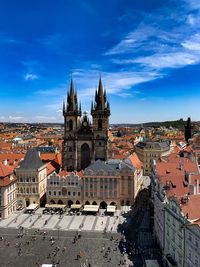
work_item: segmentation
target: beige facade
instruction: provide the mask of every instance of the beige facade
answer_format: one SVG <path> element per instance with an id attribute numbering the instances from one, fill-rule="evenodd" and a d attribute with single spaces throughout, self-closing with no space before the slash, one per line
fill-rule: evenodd
<path id="1" fill-rule="evenodd" d="M 44 165 L 44 166 L 36 170 L 23 170 L 17 169 L 16 173 L 18 178 L 17 185 L 17 190 L 18 204 L 22 204 L 23 207 L 26 207 L 33 203 L 40 204 L 41 200 L 45 194 L 46 193 L 46 189 L 47 173 L 46 165 Z"/>
<path id="2" fill-rule="evenodd" d="M 170 146 L 169 141 L 165 141 L 161 142 L 139 142 L 135 147 L 135 151 L 139 158 L 143 164 L 144 170 L 144 175 L 150 175 L 151 173 L 151 172 L 153 161 L 170 154 L 171 150 Z"/>
<path id="3" fill-rule="evenodd" d="M 143 184 L 143 171 L 141 165 L 135 166 L 133 161 L 138 157 L 135 154 L 133 158 L 128 158 L 124 161 L 116 160 L 110 160 L 106 162 L 98 160 L 93 163 L 86 168 L 83 173 L 76 173 L 72 172 L 68 173 L 64 171 L 59 174 L 53 174 L 48 178 L 47 185 L 47 203 L 65 204 L 69 206 L 72 204 L 92 204 L 99 205 L 103 207 L 110 204 L 118 206 L 125 205 L 132 205 Z"/>
<path id="4" fill-rule="evenodd" d="M 20 165 L 20 167 L 16 169 L 17 183 L 17 192 L 18 204 L 24 206 L 22 207 L 26 207 L 34 203 L 38 204 L 43 205 L 45 201 L 45 197 L 47 184 L 47 165 L 42 162 L 39 157 L 38 153 L 36 149 L 30 149 L 27 153 L 24 160 Z"/>
<path id="5" fill-rule="evenodd" d="M 69 173 L 65 172 L 63 172 L 59 175 L 55 173 L 54 173 L 48 177 L 47 182 L 47 203 L 50 204 L 64 204 L 68 206 L 72 204 L 79 204 L 83 202 L 82 200 L 81 187 L 82 182 L 80 177 L 75 173 L 73 172 Z"/>
<path id="6" fill-rule="evenodd" d="M 7 179 L 10 179 L 10 183 L 4 186 L 0 186 L 0 218 L 5 219 L 13 212 L 16 210 L 17 206 L 17 195 L 16 184 L 16 180 L 11 174 L 10 177 Z"/>

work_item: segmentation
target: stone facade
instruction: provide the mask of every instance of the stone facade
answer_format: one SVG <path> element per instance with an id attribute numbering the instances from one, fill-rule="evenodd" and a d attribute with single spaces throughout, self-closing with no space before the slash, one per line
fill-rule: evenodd
<path id="1" fill-rule="evenodd" d="M 144 174 L 146 175 L 150 175 L 153 164 L 153 160 L 156 160 L 160 158 L 161 157 L 169 155 L 171 151 L 170 143 L 169 141 L 157 142 L 153 142 L 147 141 L 149 142 L 139 142 L 135 147 L 135 151 L 143 164 L 144 168 Z"/>
<path id="2" fill-rule="evenodd" d="M 69 206 L 72 204 L 96 204 L 104 207 L 111 204 L 116 206 L 127 205 L 131 205 L 133 204 L 138 193 L 141 189 L 143 184 L 143 168 L 135 153 L 123 161 L 114 159 L 106 161 L 97 160 L 89 165 L 83 172 L 69 172 L 63 171 L 59 174 L 54 174 L 49 177 L 47 183 L 47 200 L 48 204 L 65 204 Z"/>
<path id="3" fill-rule="evenodd" d="M 28 207 L 29 205 L 34 203 L 42 205 L 45 203 L 45 199 L 47 178 L 47 165 L 43 163 L 39 157 L 38 153 L 36 149 L 29 149 L 24 159 L 21 163 L 19 168 L 16 169 L 17 183 L 17 188 L 18 204 L 19 204 L 25 207 Z"/>
<path id="4" fill-rule="evenodd" d="M 98 89 L 96 93 L 94 104 L 92 102 L 91 109 L 91 113 L 93 120 L 92 124 L 86 112 L 82 113 L 80 104 L 78 108 L 77 92 L 75 94 L 73 82 L 71 81 L 70 91 L 67 97 L 67 104 L 64 103 L 63 107 L 64 125 L 64 138 L 63 143 L 62 166 L 63 170 L 74 171 L 84 169 L 97 159 L 107 160 L 108 156 L 108 135 L 109 125 L 110 107 L 108 102 L 106 98 L 106 92 L 103 88 L 101 79 L 100 77 Z"/>

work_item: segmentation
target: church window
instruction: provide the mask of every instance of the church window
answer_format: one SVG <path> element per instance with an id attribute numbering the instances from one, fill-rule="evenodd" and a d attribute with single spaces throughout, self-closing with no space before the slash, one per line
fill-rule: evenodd
<path id="1" fill-rule="evenodd" d="M 99 119 L 98 122 L 98 130 L 102 130 L 102 119 Z"/>
<path id="2" fill-rule="evenodd" d="M 73 129 L 73 121 L 71 119 L 69 122 L 69 130 L 72 131 Z"/>

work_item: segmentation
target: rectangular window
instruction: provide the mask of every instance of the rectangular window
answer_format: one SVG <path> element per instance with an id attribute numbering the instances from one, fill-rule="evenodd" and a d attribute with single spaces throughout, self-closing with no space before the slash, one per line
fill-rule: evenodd
<path id="1" fill-rule="evenodd" d="M 69 192 L 68 190 L 68 196 L 72 195 L 71 194 L 70 190 Z"/>
<path id="2" fill-rule="evenodd" d="M 54 191 L 54 196 L 56 196 L 56 191 Z"/>
<path id="3" fill-rule="evenodd" d="M 76 194 L 76 192 L 73 192 L 73 196 L 77 195 Z"/>
<path id="4" fill-rule="evenodd" d="M 51 191 L 49 191 L 49 195 L 51 196 Z"/>

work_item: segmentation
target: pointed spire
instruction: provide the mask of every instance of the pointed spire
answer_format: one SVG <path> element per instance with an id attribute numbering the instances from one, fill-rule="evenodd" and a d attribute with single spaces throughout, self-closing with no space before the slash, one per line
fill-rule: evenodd
<path id="1" fill-rule="evenodd" d="M 65 101 L 63 99 L 63 116 L 65 113 L 66 109 L 65 105 Z"/>
<path id="2" fill-rule="evenodd" d="M 68 93 L 67 100 L 67 111 L 76 112 L 78 112 L 77 94 L 78 93 L 75 93 L 73 81 L 71 78 L 70 88 L 70 92 Z"/>
<path id="3" fill-rule="evenodd" d="M 101 75 L 100 75 L 98 89 L 98 94 L 99 98 L 103 98 L 103 87 L 101 77 Z"/>
<path id="4" fill-rule="evenodd" d="M 74 99 L 74 86 L 73 81 L 71 78 L 70 89 L 70 97 L 72 98 L 73 97 Z"/>
<path id="5" fill-rule="evenodd" d="M 81 102 L 79 104 L 79 113 L 81 114 L 82 113 Z"/>
<path id="6" fill-rule="evenodd" d="M 98 98 L 97 89 L 95 92 L 95 102 L 98 102 Z"/>
<path id="7" fill-rule="evenodd" d="M 106 103 L 107 99 L 106 93 L 106 89 L 104 89 L 104 103 Z"/>
<path id="8" fill-rule="evenodd" d="M 94 108 L 93 104 L 93 100 L 91 103 L 91 114 L 93 112 L 93 108 Z"/>

